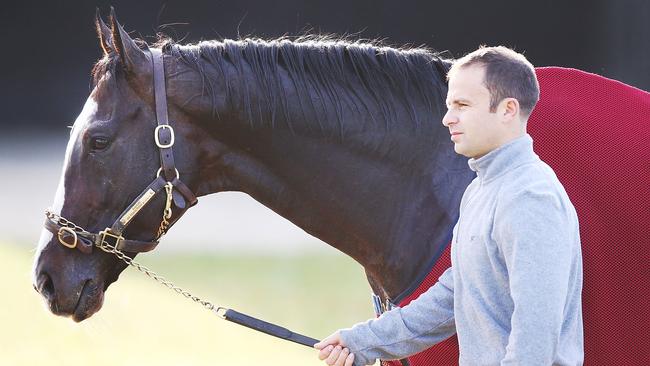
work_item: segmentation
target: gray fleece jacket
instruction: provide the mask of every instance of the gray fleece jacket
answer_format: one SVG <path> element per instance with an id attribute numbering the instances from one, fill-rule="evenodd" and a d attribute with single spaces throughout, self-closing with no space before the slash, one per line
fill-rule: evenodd
<path id="1" fill-rule="evenodd" d="M 582 279 L 582 261 L 578 222 L 576 212 L 563 187 L 550 167 L 533 152 L 532 138 L 527 134 L 498 148 L 478 159 L 469 159 L 469 167 L 478 174 L 462 196 L 459 221 L 454 228 L 451 253 L 453 265 L 439 278 L 439 282 L 407 306 L 387 312 L 380 317 L 341 331 L 342 340 L 355 355 L 355 365 L 373 364 L 376 359 L 398 359 L 417 353 L 457 333 L 460 352 L 459 365 L 583 365 L 583 326 L 581 301 Z"/>

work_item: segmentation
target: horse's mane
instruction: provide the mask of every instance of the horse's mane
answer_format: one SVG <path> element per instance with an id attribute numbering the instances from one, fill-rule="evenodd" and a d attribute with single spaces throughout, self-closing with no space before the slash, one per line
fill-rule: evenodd
<path id="1" fill-rule="evenodd" d="M 380 121 L 388 126 L 405 125 L 404 114 L 396 124 L 398 105 L 407 111 L 409 119 L 417 126 L 424 116 L 434 116 L 440 107 L 440 100 L 444 100 L 445 76 L 452 62 L 425 48 L 396 48 L 382 45 L 380 41 L 350 41 L 342 37 L 308 35 L 294 39 L 282 38 L 267 40 L 256 38 L 247 38 L 238 40 L 204 41 L 194 44 L 180 45 L 162 36 L 154 46 L 162 48 L 164 53 L 173 56 L 202 75 L 206 92 L 212 96 L 214 106 L 218 95 L 214 87 L 215 80 L 226 80 L 228 100 L 244 109 L 252 126 L 267 123 L 274 124 L 280 112 L 291 128 L 293 122 L 289 115 L 286 91 L 282 83 L 281 68 L 288 75 L 296 90 L 305 120 L 317 121 L 321 129 L 329 129 L 325 124 L 338 124 L 340 130 L 345 129 L 342 113 L 344 108 L 370 113 L 373 120 Z M 115 61 L 110 58 L 98 62 L 92 71 L 96 82 L 106 70 L 115 70 Z M 252 86 L 249 80 L 251 71 L 258 85 Z M 225 71 L 234 68 L 236 73 Z M 263 97 L 252 98 L 253 94 Z"/>

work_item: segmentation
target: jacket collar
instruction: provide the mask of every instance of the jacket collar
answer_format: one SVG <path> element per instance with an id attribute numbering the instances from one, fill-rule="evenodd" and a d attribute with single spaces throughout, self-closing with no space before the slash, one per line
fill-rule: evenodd
<path id="1" fill-rule="evenodd" d="M 468 162 L 470 169 L 476 172 L 482 183 L 488 182 L 493 179 L 520 165 L 540 159 L 533 151 L 533 140 L 529 134 L 525 134 L 493 150 L 480 158 L 471 158 Z"/>

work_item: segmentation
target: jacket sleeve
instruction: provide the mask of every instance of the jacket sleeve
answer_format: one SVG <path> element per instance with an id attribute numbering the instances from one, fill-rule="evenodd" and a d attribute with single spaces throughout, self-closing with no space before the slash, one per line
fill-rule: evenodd
<path id="1" fill-rule="evenodd" d="M 494 238 L 503 255 L 508 274 L 511 298 L 514 306 L 511 318 L 511 330 L 506 348 L 506 353 L 500 365 L 549 365 L 553 363 L 556 355 L 571 278 L 572 260 L 579 256 L 579 235 L 576 231 L 577 225 L 577 217 L 572 207 L 559 193 L 546 189 L 533 189 L 514 194 L 507 201 L 499 203 L 495 215 Z M 574 245 L 578 234 L 578 245 Z"/>
<path id="2" fill-rule="evenodd" d="M 402 358 L 419 352 L 455 334 L 455 326 L 453 312 L 453 276 L 452 267 L 445 271 L 436 284 L 408 305 L 402 308 L 396 308 L 383 314 L 378 318 L 354 325 L 352 328 L 340 330 L 341 336 L 345 344 L 355 356 L 354 366 L 375 364 L 376 359 L 392 360 Z"/>

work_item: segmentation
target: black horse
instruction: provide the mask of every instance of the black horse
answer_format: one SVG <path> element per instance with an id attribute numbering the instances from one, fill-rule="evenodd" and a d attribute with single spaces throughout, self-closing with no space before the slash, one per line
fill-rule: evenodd
<path id="1" fill-rule="evenodd" d="M 449 243 L 462 193 L 473 177 L 464 158 L 454 153 L 447 129 L 440 124 L 445 110 L 446 74 L 451 62 L 426 49 L 400 49 L 332 38 L 306 37 L 298 39 L 205 41 L 194 45 L 179 45 L 164 38 L 152 47 L 163 53 L 170 122 L 175 132 L 174 157 L 179 177 L 197 197 L 221 191 L 243 191 L 308 232 L 356 259 L 365 269 L 372 290 L 384 301 L 399 302 L 425 277 Z M 97 29 L 104 55 L 93 69 L 94 87 L 71 132 L 62 173 L 52 212 L 96 233 L 110 226 L 121 213 L 155 177 L 161 162 L 153 134 L 156 125 L 152 57 L 145 42 L 131 39 L 112 14 L 110 29 L 97 17 Z M 61 244 L 56 234 L 43 230 L 34 265 L 34 283 L 54 313 L 82 321 L 100 309 L 106 288 L 115 281 L 126 265 L 111 254 L 100 251 L 70 250 Z M 155 242 L 166 197 L 157 194 L 122 234 L 135 241 Z M 187 207 L 182 202 L 169 219 L 172 225 Z"/>
<path id="2" fill-rule="evenodd" d="M 127 264 L 93 245 L 119 244 L 128 256 L 154 248 L 159 237 L 202 195 L 228 190 L 243 191 L 300 227 L 354 258 L 365 268 L 372 289 L 384 305 L 405 303 L 433 280 L 432 270 L 448 264 L 448 247 L 462 192 L 474 177 L 463 157 L 455 154 L 447 130 L 441 125 L 446 91 L 445 75 L 451 63 L 426 49 L 398 49 L 366 43 L 315 37 L 270 40 L 249 39 L 202 42 L 196 45 L 179 45 L 164 39 L 152 46 L 129 37 L 112 15 L 110 29 L 97 17 L 97 29 L 104 56 L 93 69 L 94 87 L 71 132 L 57 194 L 40 240 L 34 267 L 34 284 L 54 313 L 82 321 L 100 309 L 105 291 Z M 650 94 L 579 70 L 556 68 L 537 69 L 543 95 L 529 124 L 538 154 L 554 168 L 580 214 L 585 276 L 583 295 L 586 363 L 648 365 L 647 301 L 648 247 L 648 182 Z M 433 358 L 416 360 L 414 364 L 452 364 L 458 359 L 452 341 L 433 347 Z M 625 128 L 612 128 L 612 121 L 625 121 Z M 162 66 L 166 69 L 161 83 Z"/>

